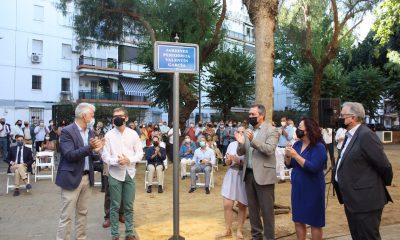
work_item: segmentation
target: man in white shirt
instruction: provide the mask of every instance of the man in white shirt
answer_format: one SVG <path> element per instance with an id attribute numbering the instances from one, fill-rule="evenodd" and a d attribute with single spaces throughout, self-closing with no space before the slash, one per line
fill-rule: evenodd
<path id="1" fill-rule="evenodd" d="M 14 146 L 16 145 L 15 141 L 16 142 L 15 136 L 20 135 L 24 136 L 23 130 L 22 127 L 22 120 L 17 120 L 17 122 L 16 122 L 14 127 L 13 127 L 11 132 L 12 138 L 12 143 L 14 143 L 10 146 Z"/>
<path id="2" fill-rule="evenodd" d="M 340 127 L 336 132 L 335 139 L 336 143 L 337 141 L 338 156 L 340 156 L 341 152 L 341 151 L 345 137 L 345 135 L 347 131 L 346 129 Z"/>
<path id="3" fill-rule="evenodd" d="M 323 135 L 323 140 L 325 141 L 326 149 L 329 154 L 330 159 L 331 163 L 331 166 L 334 166 L 335 164 L 334 153 L 333 149 L 332 136 L 332 128 L 323 128 L 321 131 L 322 137 Z"/>
<path id="4" fill-rule="evenodd" d="M 8 123 L 7 125 L 4 118 L 1 118 L 0 121 L 0 147 L 2 151 L 2 155 L 3 159 L 6 159 L 8 152 L 8 134 L 10 133 L 10 129 Z"/>
<path id="5" fill-rule="evenodd" d="M 169 149 L 168 154 L 168 159 L 172 162 L 174 161 L 173 156 L 173 123 L 171 123 L 171 128 L 169 130 L 167 135 L 169 139 L 169 147 L 170 145 Z M 179 128 L 179 136 L 181 136 L 181 132 Z M 179 160 L 178 158 L 177 160 Z"/>
<path id="6" fill-rule="evenodd" d="M 209 186 L 212 168 L 215 163 L 215 153 L 212 149 L 207 147 L 205 137 L 200 138 L 200 148 L 199 148 L 195 150 L 193 158 L 194 166 L 192 166 L 190 176 L 191 174 L 191 187 L 189 191 L 190 194 L 196 190 L 196 173 L 197 173 L 201 172 L 205 174 L 205 190 L 206 194 L 209 194 L 210 192 Z"/>
<path id="7" fill-rule="evenodd" d="M 108 177 L 111 200 L 110 214 L 112 239 L 119 239 L 119 211 L 121 200 L 125 211 L 125 235 L 127 240 L 136 240 L 138 237 L 133 225 L 134 221 L 133 210 L 133 205 L 135 197 L 135 183 L 136 163 L 140 161 L 143 157 L 143 149 L 141 141 L 136 131 L 126 127 L 126 123 L 128 120 L 128 114 L 125 108 L 116 108 L 113 112 L 113 123 L 115 127 L 106 133 L 105 138 L 105 145 L 103 149 L 102 156 L 103 161 L 109 166 L 109 177 Z"/>

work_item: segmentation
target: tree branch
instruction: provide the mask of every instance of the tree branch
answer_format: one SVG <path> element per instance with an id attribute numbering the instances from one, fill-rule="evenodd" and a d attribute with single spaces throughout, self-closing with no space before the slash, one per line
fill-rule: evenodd
<path id="1" fill-rule="evenodd" d="M 339 43 L 346 37 L 360 24 L 361 24 L 362 20 L 361 20 L 358 22 L 352 27 L 341 37 L 340 37 L 338 41 Z"/>
<path id="2" fill-rule="evenodd" d="M 227 6 L 226 8 L 226 0 L 223 0 L 223 4 L 221 14 L 218 21 L 217 21 L 214 34 L 212 39 L 210 43 L 203 49 L 200 60 L 200 65 L 209 55 L 210 54 L 216 49 L 214 48 L 217 48 L 219 44 L 219 40 L 221 32 L 222 24 L 225 18 Z"/>
<path id="3" fill-rule="evenodd" d="M 303 52 L 305 56 L 309 61 L 311 65 L 312 65 L 314 69 L 317 68 L 318 64 L 317 60 L 313 54 L 311 49 L 312 35 L 311 23 L 310 16 L 310 9 L 309 5 L 304 5 L 303 8 L 304 18 L 306 25 L 306 30 L 305 47 L 303 51 Z"/>
<path id="4" fill-rule="evenodd" d="M 156 35 L 154 30 L 149 22 L 141 15 L 137 13 L 124 9 L 103 9 L 107 12 L 112 13 L 119 13 L 124 14 L 130 17 L 132 20 L 140 22 L 145 28 L 147 31 L 153 44 L 156 40 Z"/>

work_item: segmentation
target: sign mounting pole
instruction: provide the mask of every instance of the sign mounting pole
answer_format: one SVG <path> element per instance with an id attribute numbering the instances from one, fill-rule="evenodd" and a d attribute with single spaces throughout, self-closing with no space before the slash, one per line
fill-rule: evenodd
<path id="1" fill-rule="evenodd" d="M 179 109 L 180 105 L 179 96 L 179 73 L 198 74 L 199 70 L 199 48 L 197 44 L 178 43 L 179 38 L 177 34 L 175 37 L 175 42 L 155 42 L 154 51 L 154 70 L 157 72 L 165 72 L 174 74 L 173 81 L 173 128 L 173 236 L 168 240 L 184 240 L 185 238 L 179 235 L 179 168 L 180 170 L 179 164 Z"/>

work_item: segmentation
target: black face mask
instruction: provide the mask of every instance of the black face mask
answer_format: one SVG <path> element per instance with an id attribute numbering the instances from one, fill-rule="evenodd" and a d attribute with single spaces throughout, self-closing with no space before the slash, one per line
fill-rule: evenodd
<path id="1" fill-rule="evenodd" d="M 202 127 L 202 124 L 198 124 L 199 127 Z"/>
<path id="2" fill-rule="evenodd" d="M 20 123 L 16 124 L 20 127 L 22 126 L 22 123 Z"/>
<path id="3" fill-rule="evenodd" d="M 113 121 L 115 125 L 115 126 L 119 127 L 123 125 L 125 120 L 124 118 L 119 117 L 115 117 Z"/>
<path id="4" fill-rule="evenodd" d="M 25 127 L 28 127 L 29 124 L 24 124 Z"/>
<path id="5" fill-rule="evenodd" d="M 257 125 L 258 123 L 257 117 L 249 117 L 248 119 L 248 123 L 252 125 L 253 127 Z"/>
<path id="6" fill-rule="evenodd" d="M 338 122 L 337 120 L 338 124 L 338 127 L 342 128 L 347 129 L 348 125 L 345 124 L 345 118 L 338 118 Z"/>
<path id="7" fill-rule="evenodd" d="M 234 124 L 231 126 L 235 128 L 235 127 L 238 125 Z"/>
<path id="8" fill-rule="evenodd" d="M 160 129 L 157 127 L 155 127 L 154 130 L 157 131 Z"/>
<path id="9" fill-rule="evenodd" d="M 4 121 L 3 121 L 0 122 L 3 126 L 5 123 Z"/>
<path id="10" fill-rule="evenodd" d="M 297 128 L 296 131 L 296 136 L 300 139 L 304 137 L 305 135 L 304 131 Z"/>
<path id="11" fill-rule="evenodd" d="M 153 143 L 154 148 L 155 147 L 159 146 L 159 142 L 155 141 Z"/>

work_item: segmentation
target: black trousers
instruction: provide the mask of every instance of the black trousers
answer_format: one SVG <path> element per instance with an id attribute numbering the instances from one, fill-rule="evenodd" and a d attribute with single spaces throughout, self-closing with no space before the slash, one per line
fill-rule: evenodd
<path id="1" fill-rule="evenodd" d="M 345 211 L 348 222 L 349 227 L 351 234 L 353 240 L 380 240 L 381 238 L 379 230 L 381 219 L 383 209 L 373 211 L 364 213 L 352 213 L 345 207 Z"/>
<path id="2" fill-rule="evenodd" d="M 274 184 L 266 185 L 261 185 L 257 184 L 254 178 L 253 171 L 246 170 L 245 182 L 246 192 L 248 200 L 248 205 L 251 228 L 251 234 L 253 240 L 271 240 L 275 239 L 275 228 L 274 201 L 274 190 L 275 186 Z"/>

